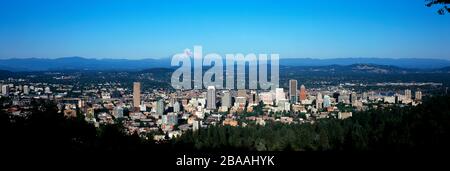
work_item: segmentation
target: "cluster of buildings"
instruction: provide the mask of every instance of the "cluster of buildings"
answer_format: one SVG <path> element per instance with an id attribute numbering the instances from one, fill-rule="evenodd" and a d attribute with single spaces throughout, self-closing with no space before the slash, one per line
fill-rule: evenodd
<path id="1" fill-rule="evenodd" d="M 131 89 L 116 83 L 107 83 L 76 90 L 70 85 L 35 83 L 25 83 L 19 80 L 9 80 L 8 83 L 1 82 L 1 98 L 7 98 L 11 100 L 8 110 L 11 114 L 22 115 L 28 114 L 26 108 L 33 99 L 46 99 L 56 101 L 60 112 L 67 117 L 85 117 L 86 121 L 99 126 L 103 124 L 123 124 L 129 134 L 137 133 L 144 138 L 152 138 L 159 141 L 179 136 L 189 130 L 196 131 L 201 128 L 211 125 L 244 126 L 251 124 L 265 125 L 269 122 L 277 122 L 289 124 L 313 123 L 319 119 L 330 118 L 344 119 L 352 116 L 355 111 L 392 105 L 416 105 L 421 103 L 423 95 L 420 90 L 413 91 L 408 89 L 392 94 L 385 94 L 379 91 L 356 92 L 342 86 L 334 86 L 323 88 L 314 88 L 308 89 L 303 85 L 299 85 L 297 80 L 290 80 L 288 89 L 278 88 L 271 90 L 218 90 L 213 86 L 209 86 L 202 90 L 151 90 L 143 91 L 141 82 L 134 82 Z M 77 97 L 68 97 L 72 93 L 77 93 Z"/>

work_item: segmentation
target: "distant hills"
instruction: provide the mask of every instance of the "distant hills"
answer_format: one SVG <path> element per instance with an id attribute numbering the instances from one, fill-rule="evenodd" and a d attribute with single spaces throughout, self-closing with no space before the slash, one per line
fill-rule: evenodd
<path id="1" fill-rule="evenodd" d="M 429 72 L 435 72 L 436 70 L 413 69 L 396 67 L 396 66 L 383 65 L 367 64 L 352 64 L 350 65 L 338 65 L 316 66 L 284 66 L 280 67 L 280 72 L 285 72 L 289 73 L 289 72 L 312 73 L 339 73 L 343 74 L 354 73 L 361 73 L 384 74 L 399 74 L 406 73 Z"/>
<path id="2" fill-rule="evenodd" d="M 63 57 L 65 58 L 47 59 L 43 58 L 9 59 L 0 59 L 0 70 L 17 71 L 41 71 L 64 70 L 143 70 L 151 68 L 170 68 L 171 58 L 153 59 L 150 58 L 146 59 L 133 60 L 123 59 L 94 59 L 79 57 Z M 384 58 L 345 58 L 323 59 L 301 58 L 289 58 L 285 59 L 280 59 L 280 66 L 320 66 L 341 65 L 343 66 L 357 64 L 368 64 L 393 66 L 402 68 L 436 70 L 442 70 L 442 72 L 447 72 L 450 68 L 450 61 L 441 59 L 427 59 L 405 58 L 400 59 Z"/>
<path id="3" fill-rule="evenodd" d="M 116 59 L 92 59 L 80 57 L 63 57 L 65 58 L 49 59 L 37 58 L 15 59 L 0 59 L 0 68 L 4 70 L 15 71 L 40 71 L 63 70 L 140 70 L 149 68 L 162 67 L 170 67 L 170 60 L 168 59 L 163 60 L 157 59 L 144 59 L 138 60 Z"/>
<path id="4" fill-rule="evenodd" d="M 284 59 L 280 60 L 280 65 L 291 66 L 317 66 L 340 65 L 365 64 L 385 65 L 394 66 L 404 68 L 427 69 L 434 69 L 446 67 L 450 66 L 450 60 L 436 59 L 410 58 L 400 58 L 396 59 L 392 58 L 340 58 L 326 59 L 298 58 L 291 58 L 293 59 L 287 58 L 289 59 Z"/>

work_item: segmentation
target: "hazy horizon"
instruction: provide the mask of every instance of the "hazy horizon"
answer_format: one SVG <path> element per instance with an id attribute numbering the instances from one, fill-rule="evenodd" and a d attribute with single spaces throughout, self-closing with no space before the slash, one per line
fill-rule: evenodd
<path id="1" fill-rule="evenodd" d="M 75 56 L 64 56 L 60 57 L 25 57 L 5 58 L 0 58 L 0 60 L 4 60 L 23 59 L 50 59 L 50 60 L 54 59 L 75 58 L 91 59 L 102 60 L 109 60 L 107 59 L 116 60 L 140 60 L 151 59 L 158 60 L 171 59 L 172 57 L 173 56 L 161 57 L 144 57 L 140 58 L 126 57 L 95 57 Z M 390 57 L 334 57 L 324 58 L 304 57 L 284 57 L 279 59 L 301 59 L 322 60 L 326 60 L 347 59 L 391 59 L 395 60 L 408 59 L 422 59 L 427 60 L 425 59 L 434 60 L 441 60 L 450 61 L 450 59 L 441 58 L 423 57 L 422 58 L 418 57 L 404 57 L 400 58 Z M 222 55 L 225 56 L 225 54 Z"/>

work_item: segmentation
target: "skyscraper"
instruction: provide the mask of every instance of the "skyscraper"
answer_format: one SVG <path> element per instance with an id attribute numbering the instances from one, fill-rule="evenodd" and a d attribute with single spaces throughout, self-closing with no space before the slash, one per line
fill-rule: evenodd
<path id="1" fill-rule="evenodd" d="M 412 97 L 411 90 L 410 89 L 406 89 L 405 92 L 405 100 L 410 100 Z"/>
<path id="2" fill-rule="evenodd" d="M 139 82 L 134 82 L 133 87 L 133 107 L 136 108 L 140 108 L 141 100 L 141 83 Z"/>
<path id="3" fill-rule="evenodd" d="M 231 98 L 230 91 L 226 90 L 224 92 L 223 90 L 223 95 L 221 100 L 222 106 L 223 107 L 227 108 L 231 107 Z"/>
<path id="4" fill-rule="evenodd" d="M 325 107 L 326 108 L 331 106 L 331 101 L 329 96 L 327 95 L 325 95 L 323 101 L 323 107 Z"/>
<path id="5" fill-rule="evenodd" d="M 321 109 L 322 108 L 323 100 L 322 95 L 319 91 L 317 94 L 316 101 L 316 107 L 317 109 Z"/>
<path id="6" fill-rule="evenodd" d="M 175 113 L 180 112 L 180 103 L 178 101 L 174 101 L 176 102 L 173 104 L 173 110 Z"/>
<path id="7" fill-rule="evenodd" d="M 157 102 L 156 107 L 156 113 L 159 115 L 163 115 L 164 113 L 164 101 L 163 99 L 159 99 Z"/>
<path id="8" fill-rule="evenodd" d="M 298 101 L 297 88 L 297 80 L 289 80 L 289 99 L 293 104 L 297 102 Z"/>
<path id="9" fill-rule="evenodd" d="M 275 95 L 276 103 L 278 104 L 279 101 L 283 99 L 285 99 L 285 94 L 283 88 L 276 88 L 275 91 Z"/>
<path id="10" fill-rule="evenodd" d="M 23 88 L 23 93 L 26 95 L 28 95 L 30 90 L 28 85 L 24 85 Z"/>
<path id="11" fill-rule="evenodd" d="M 301 101 L 306 100 L 306 89 L 304 85 L 301 85 L 300 90 L 300 99 Z"/>
<path id="12" fill-rule="evenodd" d="M 2 85 L 1 90 L 2 88 L 2 95 L 4 96 L 8 96 L 9 92 L 9 86 L 7 85 Z"/>
<path id="13" fill-rule="evenodd" d="M 422 92 L 420 91 L 416 91 L 415 94 L 415 100 L 419 101 L 422 100 Z"/>
<path id="14" fill-rule="evenodd" d="M 207 91 L 207 109 L 216 109 L 215 92 L 215 87 L 213 86 L 208 86 Z"/>

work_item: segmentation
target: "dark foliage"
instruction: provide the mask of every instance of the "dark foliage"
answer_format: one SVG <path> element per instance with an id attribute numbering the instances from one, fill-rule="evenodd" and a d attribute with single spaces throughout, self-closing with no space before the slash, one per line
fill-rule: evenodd
<path id="1" fill-rule="evenodd" d="M 300 124 L 287 125 L 272 123 L 265 126 L 248 125 L 247 127 L 230 127 L 214 126 L 194 132 L 187 132 L 181 137 L 171 142 L 157 144 L 152 141 L 142 140 L 136 135 L 127 135 L 119 124 L 104 126 L 97 128 L 85 122 L 82 116 L 70 119 L 65 118 L 56 111 L 55 105 L 49 102 L 33 103 L 32 114 L 28 117 L 11 116 L 0 109 L 0 134 L 3 151 L 56 151 L 60 152 L 73 151 L 138 151 L 142 153 L 167 150 L 171 151 L 188 150 L 233 151 L 281 151 L 285 150 L 306 151 L 450 151 L 450 131 L 450 96 L 429 98 L 423 105 L 415 107 L 398 107 L 355 113 L 353 117 L 345 120 L 329 119 L 324 119 L 314 124 Z"/>
<path id="2" fill-rule="evenodd" d="M 275 123 L 264 126 L 230 127 L 211 127 L 207 129 L 202 129 L 197 132 L 184 134 L 175 144 L 181 144 L 185 147 L 204 150 L 242 149 L 264 151 L 281 151 L 285 150 L 308 151 L 426 151 L 449 151 L 450 135 L 450 97 L 434 97 L 424 104 L 417 107 L 397 107 L 386 109 L 372 110 L 365 112 L 356 113 L 353 117 L 345 120 L 329 119 L 321 120 L 315 124 L 290 125 L 286 125 Z"/>
<path id="3" fill-rule="evenodd" d="M 450 8 L 446 5 L 450 4 L 450 0 L 426 0 L 426 6 L 429 7 L 433 6 L 440 5 L 440 7 L 438 11 L 437 10 L 438 14 L 442 15 L 446 13 L 450 13 Z"/>

